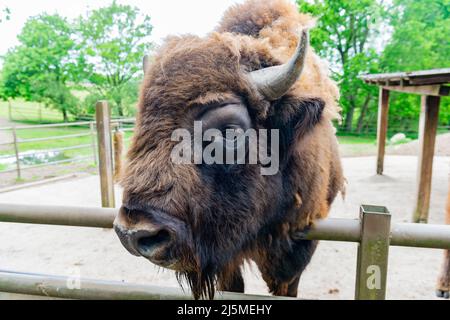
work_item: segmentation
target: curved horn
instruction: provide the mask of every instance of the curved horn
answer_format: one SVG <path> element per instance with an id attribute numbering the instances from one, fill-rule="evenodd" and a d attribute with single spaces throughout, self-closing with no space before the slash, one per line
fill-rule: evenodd
<path id="1" fill-rule="evenodd" d="M 254 71 L 250 73 L 250 78 L 261 94 L 262 94 L 270 100 L 276 100 L 285 94 L 299 78 L 303 70 L 306 54 L 309 44 L 309 35 L 307 30 L 303 30 L 298 45 L 294 54 L 289 61 L 282 65 L 270 67 Z"/>

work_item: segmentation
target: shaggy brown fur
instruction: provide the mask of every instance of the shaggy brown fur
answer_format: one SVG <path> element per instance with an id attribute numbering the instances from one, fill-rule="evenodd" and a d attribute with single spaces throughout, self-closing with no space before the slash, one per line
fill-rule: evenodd
<path id="1" fill-rule="evenodd" d="M 446 250 L 444 254 L 444 259 L 441 273 L 438 280 L 437 290 L 438 295 L 444 297 L 449 298 L 450 294 L 450 250 Z M 446 210 L 446 224 L 450 225 L 450 190 L 449 188 Z"/>
<path id="2" fill-rule="evenodd" d="M 203 38 L 192 36 L 170 37 L 159 51 L 142 84 L 136 128 L 122 182 L 124 189 L 124 207 L 144 211 L 149 208 L 161 210 L 186 226 L 186 231 L 172 255 L 178 259 L 176 268 L 181 278 L 186 278 L 196 298 L 203 296 L 213 297 L 215 284 L 221 290 L 244 291 L 240 267 L 245 259 L 253 259 L 257 264 L 273 294 L 296 296 L 299 278 L 315 250 L 317 242 L 292 240 L 292 234 L 327 216 L 329 208 L 337 193 L 343 189 L 343 178 L 332 119 L 338 117 L 338 89 L 330 79 L 327 68 L 310 49 L 302 76 L 286 95 L 276 101 L 270 102 L 260 95 L 249 81 L 245 73 L 285 62 L 292 55 L 302 29 L 311 27 L 314 21 L 311 17 L 298 13 L 294 6 L 282 0 L 261 1 L 251 0 L 228 10 L 216 31 Z M 171 141 L 171 133 L 178 128 L 192 129 L 194 120 L 206 105 L 216 102 L 226 102 L 231 99 L 241 101 L 248 109 L 254 128 L 280 129 L 282 143 L 280 172 L 274 176 L 260 176 L 259 165 L 243 165 L 228 171 L 196 165 L 175 165 L 170 160 L 170 153 L 176 142 Z"/>

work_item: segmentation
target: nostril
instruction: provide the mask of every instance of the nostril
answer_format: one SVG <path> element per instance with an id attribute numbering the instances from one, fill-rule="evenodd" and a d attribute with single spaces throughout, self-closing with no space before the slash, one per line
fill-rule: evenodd
<path id="1" fill-rule="evenodd" d="M 152 254 L 157 249 L 165 246 L 170 243 L 171 237 L 168 231 L 163 229 L 152 235 L 144 235 L 138 239 L 137 244 L 138 250 L 142 255 L 147 256 Z"/>

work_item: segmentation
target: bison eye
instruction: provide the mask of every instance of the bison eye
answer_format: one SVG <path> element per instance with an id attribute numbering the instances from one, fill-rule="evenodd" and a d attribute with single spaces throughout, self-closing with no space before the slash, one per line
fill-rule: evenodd
<path id="1" fill-rule="evenodd" d="M 206 138 L 203 143 L 204 164 L 220 164 L 220 166 L 214 166 L 215 169 L 221 168 L 228 171 L 232 169 L 235 164 L 243 164 L 247 155 L 247 141 L 245 133 L 251 128 L 252 122 L 246 106 L 240 103 L 230 103 L 216 106 L 207 110 L 200 116 L 197 120 L 202 122 L 202 128 Z"/>
<path id="2" fill-rule="evenodd" d="M 225 138 L 227 130 L 241 131 L 239 130 L 245 131 L 251 128 L 251 120 L 246 105 L 240 104 L 232 103 L 234 104 L 227 104 L 218 106 L 209 110 L 202 115 L 198 120 L 202 122 L 202 126 L 204 131 L 210 129 L 216 129 L 222 132 Z"/>

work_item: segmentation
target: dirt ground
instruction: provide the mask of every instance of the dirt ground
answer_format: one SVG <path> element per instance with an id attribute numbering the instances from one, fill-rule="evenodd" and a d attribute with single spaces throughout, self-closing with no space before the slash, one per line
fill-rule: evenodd
<path id="1" fill-rule="evenodd" d="M 142 258 L 133 257 L 122 247 L 112 230 L 0 223 L 0 269 L 63 275 L 81 274 L 85 278 L 105 279 L 165 286 L 179 286 L 172 271 L 163 270 L 151 264 Z M 343 162 L 348 182 L 347 195 L 345 201 L 340 198 L 335 200 L 330 217 L 357 218 L 360 204 L 386 205 L 392 214 L 393 222 L 409 222 L 413 210 L 417 159 L 411 156 L 387 156 L 385 167 L 385 177 L 374 176 L 375 164 L 375 157 L 344 158 Z M 357 244 L 322 241 L 316 253 L 301 280 L 299 294 L 300 298 L 317 299 L 353 299 L 354 295 Z M 442 250 L 391 247 L 390 251 L 387 299 L 436 299 L 434 295 L 434 287 L 441 263 Z M 100 206 L 99 181 L 97 175 L 0 194 L 0 202 L 8 203 L 62 205 L 79 206 Z M 449 171 L 449 157 L 435 157 L 430 216 L 430 223 L 443 223 Z M 267 289 L 259 274 L 257 268 L 252 265 L 245 265 L 246 293 L 267 294 Z M 117 195 L 117 203 L 121 202 L 119 189 Z"/>
<path id="2" fill-rule="evenodd" d="M 420 147 L 418 140 L 414 140 L 408 143 L 388 147 L 387 154 L 398 155 L 417 155 Z M 445 134 L 441 134 L 436 136 L 435 155 L 442 156 L 450 156 L 450 132 Z"/>
<path id="3" fill-rule="evenodd" d="M 377 153 L 377 148 L 375 140 L 372 144 L 366 143 L 344 144 L 339 145 L 341 157 L 354 157 L 375 156 Z M 418 140 L 414 140 L 409 142 L 401 144 L 395 145 L 391 145 L 388 141 L 386 148 L 386 155 L 406 155 L 417 156 L 419 153 L 420 145 Z M 435 151 L 435 156 L 450 156 L 450 133 L 446 133 L 444 134 L 440 134 L 436 136 Z"/>
<path id="4" fill-rule="evenodd" d="M 5 172 L 0 173 L 0 192 L 2 192 L 3 188 L 14 186 L 26 185 L 37 181 L 41 181 L 70 174 L 82 173 L 83 174 L 95 174 L 98 172 L 98 168 L 94 165 L 87 162 L 80 162 L 76 163 L 72 163 L 58 164 L 49 166 L 45 166 L 23 170 L 21 173 L 21 179 L 18 181 L 16 171 L 4 173 Z"/>

